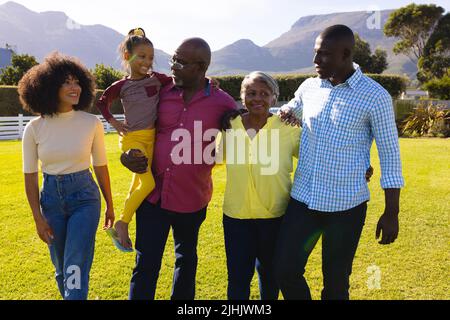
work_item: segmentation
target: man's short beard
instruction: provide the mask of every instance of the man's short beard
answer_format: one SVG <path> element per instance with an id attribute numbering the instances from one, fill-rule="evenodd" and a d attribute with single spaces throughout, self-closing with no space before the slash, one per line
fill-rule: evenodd
<path id="1" fill-rule="evenodd" d="M 180 79 L 174 78 L 174 82 L 176 86 L 180 87 L 184 86 L 182 85 L 184 84 L 182 79 Z"/>

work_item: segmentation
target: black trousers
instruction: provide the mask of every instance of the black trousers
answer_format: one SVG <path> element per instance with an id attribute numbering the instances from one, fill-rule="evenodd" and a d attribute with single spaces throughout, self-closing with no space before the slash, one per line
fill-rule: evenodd
<path id="1" fill-rule="evenodd" d="M 228 300 L 248 300 L 250 296 L 250 286 L 256 268 L 258 275 L 261 300 L 278 300 L 279 290 L 276 281 L 274 271 L 274 254 L 282 218 L 268 219 L 234 219 L 224 214 L 223 221 L 225 245 L 227 259 L 228 281 Z"/>
<path id="2" fill-rule="evenodd" d="M 144 200 L 136 213 L 136 263 L 131 280 L 129 298 L 131 300 L 150 300 L 154 299 L 155 292 L 165 246 L 170 228 L 172 228 L 173 232 L 176 259 L 174 273 L 171 300 L 193 300 L 195 297 L 195 282 L 197 266 L 197 248 L 199 229 L 206 217 L 206 208 L 194 213 L 176 213 L 163 209 L 158 205 L 154 205 Z"/>
<path id="3" fill-rule="evenodd" d="M 352 270 L 352 265 L 365 220 L 367 208 L 367 203 L 365 202 L 356 207 L 346 211 L 330 213 L 321 212 L 308 209 L 306 205 L 291 198 L 281 226 L 276 252 L 275 267 L 276 278 L 283 295 L 285 299 L 311 300 L 310 290 L 304 277 L 305 267 L 309 257 L 318 240 L 322 235 L 322 267 L 324 286 L 321 296 L 323 300 L 349 300 L 349 280 Z"/>

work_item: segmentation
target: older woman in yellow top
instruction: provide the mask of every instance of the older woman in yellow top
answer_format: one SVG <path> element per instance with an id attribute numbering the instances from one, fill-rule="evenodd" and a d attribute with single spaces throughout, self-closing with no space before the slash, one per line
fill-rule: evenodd
<path id="1" fill-rule="evenodd" d="M 222 133 L 217 154 L 217 162 L 226 161 L 227 181 L 223 209 L 224 214 L 223 221 L 228 273 L 228 300 L 249 300 L 251 282 L 256 267 L 259 278 L 260 296 L 262 300 L 273 300 L 278 298 L 279 290 L 274 277 L 274 253 L 281 220 L 287 206 L 292 182 L 293 156 L 298 157 L 301 129 L 283 123 L 280 118 L 271 114 L 269 109 L 274 106 L 278 98 L 279 90 L 277 83 L 271 76 L 262 72 L 252 72 L 244 78 L 241 87 L 242 102 L 248 111 L 230 121 L 231 128 Z"/>

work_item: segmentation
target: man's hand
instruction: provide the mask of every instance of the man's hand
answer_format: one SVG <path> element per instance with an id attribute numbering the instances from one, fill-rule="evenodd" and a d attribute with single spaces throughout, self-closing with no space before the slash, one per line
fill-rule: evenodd
<path id="1" fill-rule="evenodd" d="M 367 182 L 370 182 L 371 177 L 373 176 L 374 170 L 372 166 L 370 166 L 367 170 L 365 176 Z"/>
<path id="2" fill-rule="evenodd" d="M 139 150 L 135 149 L 131 149 L 121 155 L 120 160 L 122 164 L 123 165 L 131 171 L 135 173 L 141 174 L 145 173 L 149 170 L 148 165 L 148 158 Z"/>
<path id="3" fill-rule="evenodd" d="M 280 109 L 278 112 L 278 116 L 281 118 L 282 122 L 292 126 L 300 126 L 300 121 L 294 114 L 292 110 L 285 111 Z"/>
<path id="4" fill-rule="evenodd" d="M 240 115 L 248 112 L 248 110 L 243 108 L 235 110 L 232 110 L 225 112 L 222 118 L 221 124 L 222 126 L 221 130 L 224 131 L 231 128 L 231 120 L 235 119 L 236 117 Z"/>
<path id="5" fill-rule="evenodd" d="M 376 232 L 376 239 L 379 239 L 381 234 L 381 241 L 379 241 L 379 244 L 385 245 L 393 243 L 397 239 L 399 232 L 399 221 L 398 217 L 399 211 L 399 205 L 400 189 L 385 189 L 385 198 L 386 208 L 383 214 L 380 218 L 377 225 Z"/>
<path id="6" fill-rule="evenodd" d="M 387 214 L 386 211 L 380 218 L 377 225 L 376 234 L 376 239 L 379 239 L 382 232 L 381 240 L 378 244 L 387 245 L 393 243 L 397 239 L 399 232 L 399 224 L 398 215 Z"/>

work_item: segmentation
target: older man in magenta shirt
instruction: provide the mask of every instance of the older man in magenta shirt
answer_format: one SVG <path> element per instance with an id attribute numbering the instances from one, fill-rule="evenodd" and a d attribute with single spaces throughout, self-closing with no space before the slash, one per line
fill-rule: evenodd
<path id="1" fill-rule="evenodd" d="M 154 299 L 155 291 L 163 254 L 169 231 L 173 231 L 176 258 L 171 300 L 191 300 L 195 298 L 195 280 L 197 265 L 197 246 L 199 229 L 206 216 L 207 207 L 212 195 L 212 183 L 211 172 L 214 165 L 212 150 L 208 151 L 208 147 L 214 139 L 212 133 L 219 131 L 223 114 L 230 110 L 236 109 L 236 104 L 233 98 L 223 91 L 213 86 L 210 80 L 206 79 L 205 75 L 211 59 L 211 50 L 203 39 L 193 38 L 184 41 L 176 51 L 171 61 L 174 83 L 165 87 L 161 93 L 157 124 L 157 134 L 152 168 L 157 186 L 136 212 L 136 263 L 131 280 L 129 298 L 133 300 Z M 146 170 L 146 162 L 129 154 L 123 154 L 121 159 L 123 164 L 131 170 L 137 172 Z"/>

